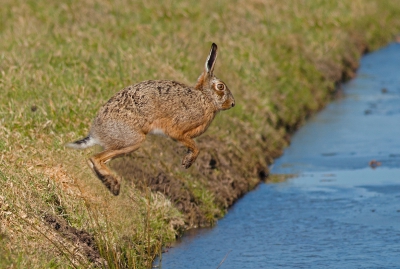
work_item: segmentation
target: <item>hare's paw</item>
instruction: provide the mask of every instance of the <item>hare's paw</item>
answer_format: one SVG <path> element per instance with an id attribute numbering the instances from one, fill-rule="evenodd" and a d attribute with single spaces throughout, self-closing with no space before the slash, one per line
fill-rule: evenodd
<path id="1" fill-rule="evenodd" d="M 104 164 L 96 162 L 95 159 L 92 158 L 88 160 L 88 164 L 95 174 L 103 183 L 110 191 L 110 192 L 116 196 L 119 195 L 120 189 L 120 181 L 115 177 L 111 174 L 109 170 Z"/>
<path id="2" fill-rule="evenodd" d="M 104 177 L 100 178 L 104 185 L 109 189 L 112 194 L 116 196 L 119 195 L 120 189 L 120 181 L 113 176 L 111 175 L 105 175 Z"/>
<path id="3" fill-rule="evenodd" d="M 187 169 L 193 164 L 196 159 L 196 155 L 195 157 L 192 153 L 187 154 L 183 159 L 182 162 L 182 166 L 186 169 Z"/>
<path id="4" fill-rule="evenodd" d="M 190 159 L 185 157 L 182 161 L 182 166 L 186 169 L 187 169 L 193 164 L 194 160 Z"/>

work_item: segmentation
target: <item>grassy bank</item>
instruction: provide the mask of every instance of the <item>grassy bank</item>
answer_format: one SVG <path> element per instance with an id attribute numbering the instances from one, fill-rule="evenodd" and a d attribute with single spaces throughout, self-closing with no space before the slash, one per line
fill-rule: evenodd
<path id="1" fill-rule="evenodd" d="M 155 2 L 91 0 L 57 2 L 40 0 L 2 0 L 0 17 L 0 268 L 81 268 L 107 264 L 112 268 L 148 268 L 153 258 L 180 233 L 187 228 L 210 225 L 223 216 L 229 206 L 268 175 L 268 166 L 287 144 L 291 133 L 299 127 L 308 116 L 324 106 L 331 98 L 337 82 L 351 77 L 362 52 L 375 49 L 389 42 L 400 28 L 400 2 L 386 0 L 324 1 L 320 0 L 296 1 L 259 0 L 237 1 L 171 1 Z M 148 79 L 172 79 L 193 85 L 202 70 L 212 41 L 219 45 L 219 55 L 215 70 L 216 75 L 226 82 L 236 99 L 236 107 L 219 114 L 208 131 L 197 140 L 201 150 L 200 155 L 194 166 L 184 171 L 179 164 L 186 150 L 175 142 L 159 137 L 151 138 L 135 153 L 112 162 L 111 166 L 123 179 L 121 195 L 114 198 L 86 166 L 86 159 L 99 149 L 95 148 L 80 152 L 65 149 L 63 144 L 86 135 L 92 119 L 100 106 L 123 87 Z"/>

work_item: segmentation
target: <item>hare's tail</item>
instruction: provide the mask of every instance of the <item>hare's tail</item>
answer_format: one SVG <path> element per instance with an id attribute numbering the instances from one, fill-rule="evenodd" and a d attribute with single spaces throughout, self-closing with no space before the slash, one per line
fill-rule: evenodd
<path id="1" fill-rule="evenodd" d="M 88 136 L 82 139 L 78 140 L 77 141 L 66 144 L 66 146 L 71 148 L 78 149 L 84 149 L 88 147 L 94 146 L 97 142 L 94 138 L 89 135 Z"/>

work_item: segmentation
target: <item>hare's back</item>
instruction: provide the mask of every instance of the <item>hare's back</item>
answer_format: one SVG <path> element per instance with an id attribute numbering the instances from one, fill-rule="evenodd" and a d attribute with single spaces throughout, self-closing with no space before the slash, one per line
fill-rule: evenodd
<path id="1" fill-rule="evenodd" d="M 134 108 L 139 112 L 141 116 L 147 117 L 149 119 L 153 116 L 162 116 L 173 112 L 178 113 L 182 110 L 189 110 L 193 108 L 193 104 L 197 103 L 203 97 L 200 91 L 195 90 L 194 88 L 179 82 L 167 80 L 148 80 L 128 87 L 121 91 L 117 97 L 117 99 L 124 99 L 124 104 L 126 104 L 126 109 L 131 110 Z"/>
<path id="2" fill-rule="evenodd" d="M 105 121 L 112 120 L 128 122 L 132 122 L 136 125 L 142 126 L 148 122 L 160 117 L 180 113 L 183 111 L 189 112 L 189 110 L 198 110 L 193 104 L 197 104 L 202 97 L 200 92 L 184 84 L 178 82 L 166 80 L 148 80 L 125 88 L 116 94 L 106 102 L 100 110 L 95 121 L 99 124 Z"/>

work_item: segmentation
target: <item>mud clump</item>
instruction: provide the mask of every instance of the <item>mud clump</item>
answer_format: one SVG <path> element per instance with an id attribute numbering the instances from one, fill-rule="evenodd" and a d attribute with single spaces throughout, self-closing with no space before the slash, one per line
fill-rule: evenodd
<path id="1" fill-rule="evenodd" d="M 105 260 L 101 256 L 95 241 L 94 237 L 87 232 L 82 230 L 79 230 L 71 226 L 63 219 L 51 214 L 46 214 L 43 218 L 44 221 L 64 238 L 68 240 L 73 244 L 87 257 L 89 261 L 97 265 L 98 266 L 102 266 L 106 264 Z"/>

